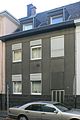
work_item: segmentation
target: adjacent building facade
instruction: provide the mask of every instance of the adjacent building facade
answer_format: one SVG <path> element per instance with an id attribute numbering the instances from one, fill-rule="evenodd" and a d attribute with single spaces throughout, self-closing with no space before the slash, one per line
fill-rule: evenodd
<path id="1" fill-rule="evenodd" d="M 79 47 L 80 25 L 80 20 L 79 22 L 80 14 L 80 2 L 72 4 L 62 7 L 48 11 L 41 13 L 36 14 L 36 7 L 31 4 L 29 5 L 27 10 L 28 12 L 28 16 L 24 18 L 19 19 L 21 25 L 20 30 L 20 31 L 13 33 L 15 34 L 8 35 L 1 37 L 1 40 L 6 43 L 5 44 L 6 53 L 5 54 L 6 67 L 5 71 L 6 75 L 5 78 L 5 82 L 6 92 L 7 90 L 7 84 L 9 88 L 10 102 L 10 106 L 16 105 L 17 104 L 21 104 L 29 101 L 40 100 L 53 100 L 62 102 L 66 101 L 67 102 L 72 96 L 75 97 L 78 95 L 80 95 L 79 80 L 80 75 L 79 62 L 80 57 L 79 52 Z M 74 105 L 75 100 L 74 98 L 72 102 L 73 102 Z"/>
<path id="2" fill-rule="evenodd" d="M 0 37 L 3 36 L 10 34 L 14 32 L 18 29 L 20 24 L 18 20 L 13 17 L 10 13 L 7 12 L 9 11 L 4 11 L 0 13 Z M 0 96 L 3 96 L 5 93 L 5 42 L 2 42 L 1 38 L 0 41 Z M 1 101 L 3 101 L 3 99 L 0 100 L 0 102 L 1 103 L 3 103 Z M 1 104 L 0 104 L 0 105 L 1 107 Z"/>

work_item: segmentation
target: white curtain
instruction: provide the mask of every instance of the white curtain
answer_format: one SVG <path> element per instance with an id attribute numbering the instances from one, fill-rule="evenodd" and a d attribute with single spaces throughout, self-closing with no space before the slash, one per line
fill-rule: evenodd
<path id="1" fill-rule="evenodd" d="M 41 93 L 41 81 L 32 81 L 32 93 Z"/>
<path id="2" fill-rule="evenodd" d="M 22 58 L 22 51 L 20 50 L 16 50 L 14 51 L 13 52 L 13 61 L 21 60 Z"/>
<path id="3" fill-rule="evenodd" d="M 21 81 L 13 81 L 13 93 L 21 93 L 22 91 L 22 86 Z"/>
<path id="4" fill-rule="evenodd" d="M 41 58 L 41 47 L 36 47 L 38 48 L 32 48 L 32 58 Z"/>

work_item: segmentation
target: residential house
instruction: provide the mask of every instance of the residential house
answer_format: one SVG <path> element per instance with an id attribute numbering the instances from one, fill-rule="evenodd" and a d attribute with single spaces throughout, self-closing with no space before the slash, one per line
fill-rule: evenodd
<path id="1" fill-rule="evenodd" d="M 74 106 L 75 101 L 78 102 L 74 99 L 75 97 L 80 95 L 79 80 L 80 73 L 79 66 L 79 61 L 80 57 L 79 52 L 79 47 L 80 25 L 80 20 L 79 22 L 80 14 L 80 2 L 79 2 L 72 4 L 61 7 L 51 10 L 40 13 L 36 13 L 36 7 L 31 4 L 27 6 L 27 13 L 28 11 L 27 17 L 25 17 L 18 20 L 20 20 L 21 26 L 20 30 L 16 33 L 9 35 L 8 35 L 1 37 L 1 39 L 6 45 L 6 72 L 6 83 L 9 87 L 10 101 L 10 106 L 17 105 L 30 101 L 39 100 L 52 100 L 69 103 Z"/>
<path id="2" fill-rule="evenodd" d="M 8 11 L 4 11 L 0 13 L 0 37 L 3 36 L 10 34 L 14 32 L 18 29 L 20 24 L 19 21 L 20 20 L 15 19 Z M 5 43 L 1 41 L 3 40 L 0 39 L 0 94 L 2 97 L 2 94 L 5 94 Z M 1 103 L 1 99 L 0 102 Z M 1 104 L 0 105 L 1 107 Z"/>

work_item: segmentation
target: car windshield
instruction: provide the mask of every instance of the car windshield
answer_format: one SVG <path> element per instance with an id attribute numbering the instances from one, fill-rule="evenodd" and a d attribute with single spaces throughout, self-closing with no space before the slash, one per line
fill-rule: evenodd
<path id="1" fill-rule="evenodd" d="M 69 108 L 64 105 L 60 103 L 55 104 L 56 107 L 63 112 L 65 112 L 71 109 L 69 109 Z"/>

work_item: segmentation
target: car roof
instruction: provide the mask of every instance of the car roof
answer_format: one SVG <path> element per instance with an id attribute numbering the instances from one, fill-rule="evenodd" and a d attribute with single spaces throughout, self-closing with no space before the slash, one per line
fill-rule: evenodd
<path id="1" fill-rule="evenodd" d="M 53 101 L 37 101 L 33 102 L 30 103 L 44 103 L 53 104 L 57 104 L 59 102 Z"/>
<path id="2" fill-rule="evenodd" d="M 56 104 L 60 102 L 52 101 L 33 101 L 35 102 L 30 102 L 25 105 L 36 104 Z"/>
<path id="3" fill-rule="evenodd" d="M 28 105 L 39 104 L 53 104 L 54 105 L 59 103 L 60 102 L 50 101 L 33 101 L 35 102 L 30 102 L 23 105 L 18 108 L 25 109 L 23 108 L 30 106 Z"/>

